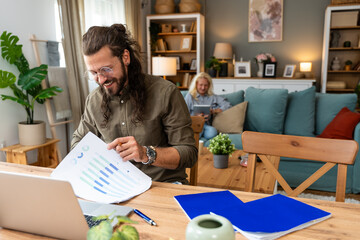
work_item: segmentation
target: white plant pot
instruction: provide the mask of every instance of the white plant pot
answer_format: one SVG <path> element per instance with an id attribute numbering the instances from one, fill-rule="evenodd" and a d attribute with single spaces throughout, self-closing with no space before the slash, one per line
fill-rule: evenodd
<path id="1" fill-rule="evenodd" d="M 46 141 L 46 133 L 45 122 L 41 121 L 34 121 L 34 124 L 27 124 L 25 120 L 24 122 L 19 122 L 18 124 L 19 136 L 19 140 L 21 145 L 40 145 L 45 143 Z"/>

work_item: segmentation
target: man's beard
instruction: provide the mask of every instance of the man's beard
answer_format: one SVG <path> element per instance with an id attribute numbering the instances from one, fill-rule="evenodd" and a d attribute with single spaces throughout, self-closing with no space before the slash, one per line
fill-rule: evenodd
<path id="1" fill-rule="evenodd" d="M 100 85 L 104 90 L 107 95 L 110 96 L 115 96 L 119 95 L 124 88 L 126 81 L 127 77 L 126 79 L 125 73 L 121 78 L 115 78 L 107 79 L 104 83 Z M 114 87 L 113 85 L 111 88 L 107 88 L 103 86 L 111 82 L 114 82 L 111 84 L 116 84 L 117 86 L 117 88 L 116 89 L 112 88 Z"/>

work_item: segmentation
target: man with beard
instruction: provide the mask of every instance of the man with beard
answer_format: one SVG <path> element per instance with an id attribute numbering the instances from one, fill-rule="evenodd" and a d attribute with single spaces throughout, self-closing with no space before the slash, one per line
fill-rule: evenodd
<path id="1" fill-rule="evenodd" d="M 124 161 L 130 161 L 155 181 L 187 183 L 185 169 L 193 166 L 197 160 L 197 151 L 191 127 L 191 119 L 183 97 L 174 84 L 161 78 L 148 75 L 142 72 L 139 54 L 138 46 L 122 24 L 115 24 L 109 27 L 91 27 L 83 37 L 83 54 L 90 76 L 100 85 L 87 97 L 86 106 L 79 125 L 73 135 L 71 146 L 72 148 L 90 131 L 108 143 L 108 149 L 115 149 Z"/>

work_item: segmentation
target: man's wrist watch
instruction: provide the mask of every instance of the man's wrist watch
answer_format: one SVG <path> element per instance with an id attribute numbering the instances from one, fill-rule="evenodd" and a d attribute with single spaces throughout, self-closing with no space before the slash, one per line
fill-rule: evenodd
<path id="1" fill-rule="evenodd" d="M 157 155 L 156 149 L 152 146 L 144 146 L 146 149 L 146 154 L 148 158 L 148 161 L 146 162 L 141 162 L 145 165 L 150 165 L 154 163 L 156 159 Z"/>

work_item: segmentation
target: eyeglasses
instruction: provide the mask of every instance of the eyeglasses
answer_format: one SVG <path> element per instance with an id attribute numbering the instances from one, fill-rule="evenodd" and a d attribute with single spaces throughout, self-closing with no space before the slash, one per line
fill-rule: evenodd
<path id="1" fill-rule="evenodd" d="M 113 71 L 113 69 L 109 67 L 101 67 L 98 72 L 93 71 L 89 70 L 87 72 L 90 79 L 96 82 L 98 82 L 100 76 L 107 78 L 112 77 Z"/>

